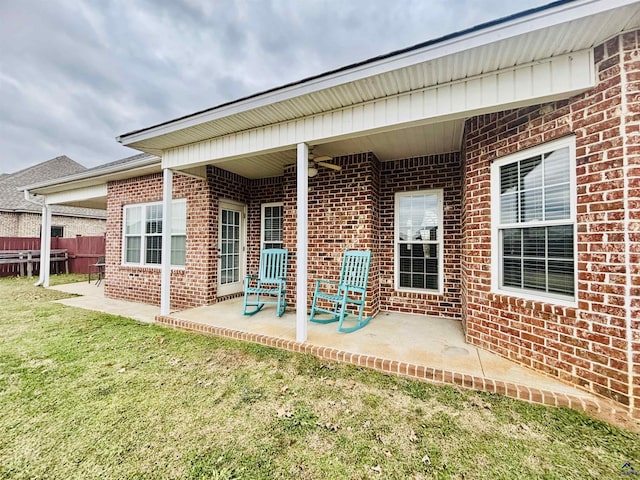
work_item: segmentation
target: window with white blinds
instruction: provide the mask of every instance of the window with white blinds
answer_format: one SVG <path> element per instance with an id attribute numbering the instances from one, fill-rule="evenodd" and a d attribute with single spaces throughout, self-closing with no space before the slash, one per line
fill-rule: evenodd
<path id="1" fill-rule="evenodd" d="M 492 167 L 493 225 L 493 250 L 498 263 L 497 273 L 499 290 L 524 292 L 539 296 L 570 300 L 575 299 L 575 266 L 576 262 L 575 243 L 575 140 L 571 138 L 537 147 L 505 158 L 495 162 Z"/>
<path id="2" fill-rule="evenodd" d="M 272 203 L 262 204 L 261 241 L 261 249 L 276 248 L 282 248 L 283 244 L 283 203 Z"/>

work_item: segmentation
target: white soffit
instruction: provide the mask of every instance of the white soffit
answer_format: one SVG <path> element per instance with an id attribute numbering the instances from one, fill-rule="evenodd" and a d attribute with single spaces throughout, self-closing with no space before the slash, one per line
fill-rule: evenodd
<path id="1" fill-rule="evenodd" d="M 90 208 L 88 205 L 96 203 L 100 205 L 106 205 L 107 187 L 106 183 L 101 185 L 97 185 L 54 193 L 46 195 L 46 203 L 50 205 L 67 205 L 80 206 Z M 104 206 L 97 208 L 105 208 Z"/>
<path id="2" fill-rule="evenodd" d="M 464 127 L 464 120 L 449 121 L 369 135 L 365 135 L 344 140 L 317 145 L 313 151 L 315 155 L 321 156 L 328 155 L 334 157 L 367 152 L 373 152 L 379 161 L 388 161 L 403 158 L 409 158 L 431 154 L 455 152 L 459 151 Z M 296 165 L 296 148 L 282 151 L 215 162 L 215 166 L 250 179 L 254 179 L 281 176 L 286 166 Z"/>
<path id="3" fill-rule="evenodd" d="M 162 168 L 181 168 L 290 149 L 298 143 L 320 144 L 345 140 L 408 128 L 462 119 L 475 115 L 544 102 L 566 97 L 593 87 L 595 83 L 592 50 L 584 50 L 478 76 L 410 92 L 389 96 L 323 113 L 225 135 L 166 150 L 162 158 Z M 441 152 L 423 151 L 421 155 Z"/>
<path id="4" fill-rule="evenodd" d="M 546 59 L 567 53 L 591 48 L 621 31 L 638 28 L 640 24 L 640 2 L 628 0 L 582 0 L 568 3 L 490 26 L 419 48 L 412 49 L 314 78 L 289 86 L 143 130 L 123 135 L 119 139 L 123 144 L 152 153 L 160 153 L 166 149 L 257 127 L 284 122 L 375 100 L 381 98 L 422 89 Z"/>

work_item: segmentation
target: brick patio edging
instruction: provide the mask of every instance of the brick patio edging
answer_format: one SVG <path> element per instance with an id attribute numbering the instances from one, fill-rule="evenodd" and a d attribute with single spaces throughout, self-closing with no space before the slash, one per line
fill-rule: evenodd
<path id="1" fill-rule="evenodd" d="M 246 332 L 175 318 L 171 316 L 156 316 L 156 323 L 173 328 L 215 336 L 260 344 L 294 352 L 311 354 L 319 358 L 373 369 L 384 373 L 396 375 L 440 385 L 445 384 L 472 390 L 498 394 L 536 404 L 558 407 L 567 407 L 584 412 L 611 422 L 624 417 L 630 418 L 629 412 L 625 412 L 603 399 L 592 399 L 530 387 L 514 383 L 494 380 L 486 378 L 404 362 L 391 360 L 369 355 L 347 352 L 329 347 L 318 346 L 255 333 Z"/>

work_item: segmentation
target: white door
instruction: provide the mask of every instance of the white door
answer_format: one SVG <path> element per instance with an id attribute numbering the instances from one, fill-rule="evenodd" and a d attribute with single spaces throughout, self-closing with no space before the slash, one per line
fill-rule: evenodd
<path id="1" fill-rule="evenodd" d="M 218 281 L 217 296 L 223 296 L 243 292 L 243 287 L 245 267 L 245 243 L 245 214 L 246 208 L 243 204 L 221 200 L 219 214 L 219 230 Z"/>

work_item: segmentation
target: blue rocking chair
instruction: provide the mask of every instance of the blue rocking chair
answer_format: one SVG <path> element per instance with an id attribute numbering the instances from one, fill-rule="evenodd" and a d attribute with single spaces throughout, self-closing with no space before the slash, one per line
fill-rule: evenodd
<path id="1" fill-rule="evenodd" d="M 286 307 L 285 292 L 286 294 L 286 275 L 288 251 L 285 249 L 265 249 L 260 252 L 259 271 L 257 276 L 247 275 L 245 278 L 243 312 L 244 315 L 253 315 L 262 309 L 265 304 L 273 304 L 277 305 L 277 316 L 282 316 Z M 254 307 L 249 310 L 248 307 Z"/>
<path id="2" fill-rule="evenodd" d="M 339 282 L 317 279 L 310 317 L 310 322 L 321 323 L 329 323 L 338 321 L 338 331 L 347 333 L 355 331 L 367 325 L 371 317 L 363 318 L 371 256 L 371 251 L 345 251 Z M 331 304 L 331 308 L 324 308 L 317 305 L 319 299 Z M 332 318 L 315 318 L 318 312 L 330 314 Z M 329 285 L 331 291 L 323 291 L 322 285 Z M 345 321 L 349 323 L 356 322 L 351 326 L 345 326 Z M 355 310 L 356 313 L 351 313 L 348 309 Z"/>

